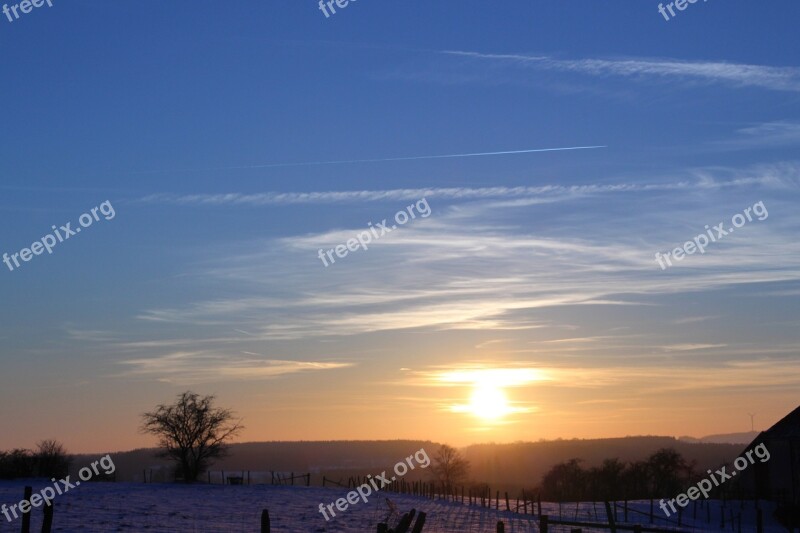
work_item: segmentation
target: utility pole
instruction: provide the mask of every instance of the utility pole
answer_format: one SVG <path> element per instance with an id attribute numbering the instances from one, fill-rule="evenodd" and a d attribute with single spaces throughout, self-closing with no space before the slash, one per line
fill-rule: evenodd
<path id="1" fill-rule="evenodd" d="M 751 432 L 754 432 L 754 420 L 755 414 L 753 413 L 748 413 L 751 419 Z"/>

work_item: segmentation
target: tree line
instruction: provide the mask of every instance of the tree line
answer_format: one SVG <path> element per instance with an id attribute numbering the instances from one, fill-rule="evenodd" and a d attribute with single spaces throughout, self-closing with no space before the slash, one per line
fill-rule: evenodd
<path id="1" fill-rule="evenodd" d="M 556 465 L 544 475 L 538 491 L 543 499 L 554 501 L 591 501 L 658 498 L 683 492 L 686 487 L 694 483 L 698 475 L 695 471 L 695 463 L 686 461 L 684 457 L 674 449 L 662 448 L 643 461 L 625 462 L 615 458 L 605 460 L 600 466 L 589 468 L 582 468 L 580 459 L 573 459 Z"/>
<path id="2" fill-rule="evenodd" d="M 59 441 L 48 439 L 38 443 L 35 450 L 17 448 L 9 451 L 0 451 L 0 479 L 12 479 L 41 477 L 61 479 L 67 476 L 72 460 L 65 448 Z"/>

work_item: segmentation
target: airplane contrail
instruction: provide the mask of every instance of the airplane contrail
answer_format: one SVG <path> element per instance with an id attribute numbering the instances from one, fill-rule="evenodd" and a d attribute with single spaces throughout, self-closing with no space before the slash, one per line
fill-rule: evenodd
<path id="1" fill-rule="evenodd" d="M 371 159 L 340 160 L 313 162 L 276 163 L 253 165 L 221 167 L 206 169 L 162 170 L 132 172 L 136 174 L 142 174 L 172 172 L 191 172 L 209 170 L 213 171 L 224 170 L 250 169 L 326 165 L 406 161 L 435 159 L 458 158 L 506 155 L 545 152 L 568 151 L 607 148 L 607 146 L 578 146 L 574 147 L 563 147 L 520 150 L 440 155 L 433 155 L 389 158 Z"/>

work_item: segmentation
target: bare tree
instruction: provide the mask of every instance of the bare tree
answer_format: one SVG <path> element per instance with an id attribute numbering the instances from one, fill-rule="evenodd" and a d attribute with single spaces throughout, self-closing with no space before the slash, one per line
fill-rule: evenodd
<path id="1" fill-rule="evenodd" d="M 68 473 L 72 460 L 63 444 L 54 439 L 46 439 L 37 444 L 37 450 L 34 456 L 34 462 L 36 466 L 36 472 L 38 476 L 50 478 L 64 478 Z"/>
<path id="2" fill-rule="evenodd" d="M 460 452 L 451 446 L 444 444 L 439 449 L 433 458 L 432 473 L 436 480 L 444 484 L 445 490 L 449 490 L 458 484 L 466 481 L 469 472 L 470 464 L 460 453 Z"/>
<path id="3" fill-rule="evenodd" d="M 227 456 L 229 440 L 244 428 L 239 421 L 235 420 L 232 410 L 214 407 L 215 397 L 211 395 L 202 397 L 190 390 L 178 395 L 176 402 L 171 405 L 158 405 L 154 411 L 143 414 L 142 432 L 155 435 L 159 438 L 160 456 L 172 459 L 177 463 L 176 474 L 186 483 L 194 482 L 212 464 L 213 460 Z"/>

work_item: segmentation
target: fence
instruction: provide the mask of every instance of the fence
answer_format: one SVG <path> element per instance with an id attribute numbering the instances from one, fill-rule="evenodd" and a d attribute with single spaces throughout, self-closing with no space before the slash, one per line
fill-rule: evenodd
<path id="1" fill-rule="evenodd" d="M 291 485 L 310 486 L 311 482 L 311 473 L 280 472 L 272 471 L 251 471 L 211 471 L 207 472 L 207 483 L 212 484 L 245 485 Z"/>

